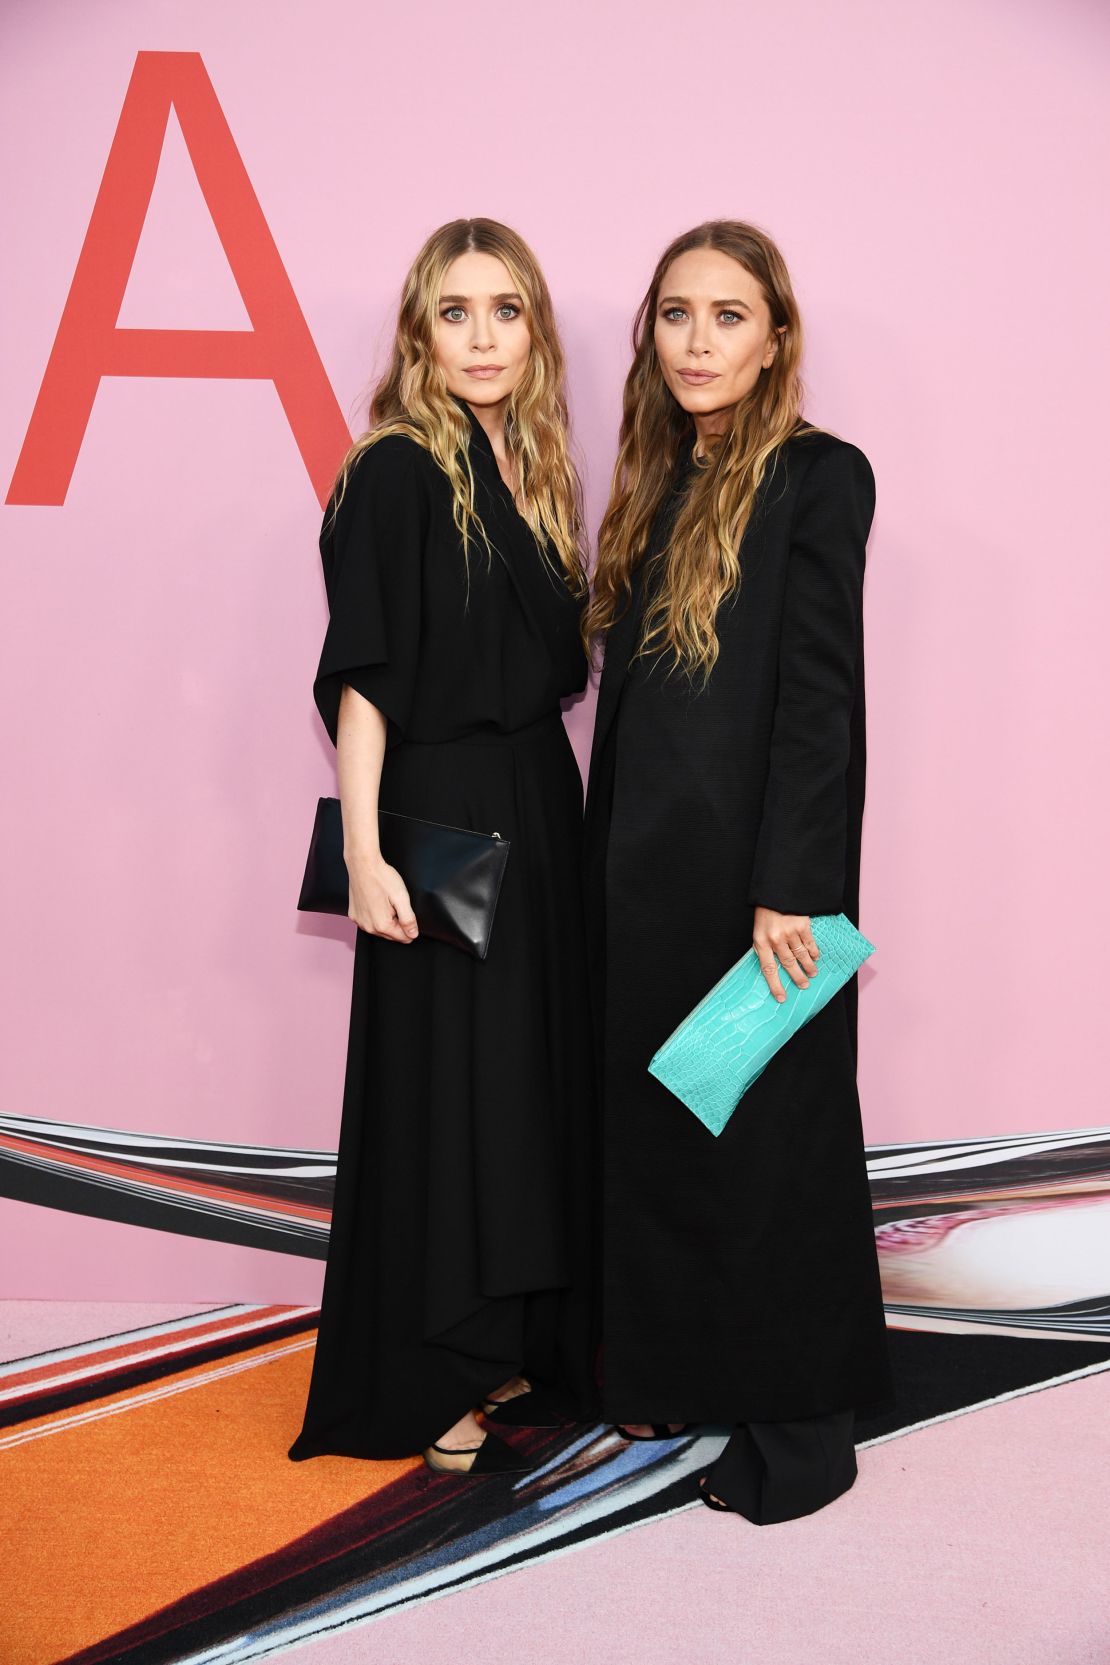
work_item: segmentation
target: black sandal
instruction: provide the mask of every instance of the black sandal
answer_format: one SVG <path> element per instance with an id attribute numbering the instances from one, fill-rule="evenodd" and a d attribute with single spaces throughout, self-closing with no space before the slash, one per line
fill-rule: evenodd
<path id="1" fill-rule="evenodd" d="M 555 1428 L 565 1426 L 570 1419 L 561 1414 L 542 1388 L 533 1387 L 502 1401 L 483 1399 L 482 1408 L 486 1421 L 493 1421 L 509 1427 L 534 1428 Z"/>
<path id="2" fill-rule="evenodd" d="M 698 1477 L 698 1494 L 701 1501 L 708 1507 L 718 1512 L 738 1512 L 729 1505 L 711 1494 L 705 1482 L 708 1477 L 708 1470 Z"/>
<path id="3" fill-rule="evenodd" d="M 425 1465 L 438 1476 L 459 1479 L 483 1478 L 530 1472 L 536 1465 L 536 1458 L 527 1458 L 493 1434 L 487 1434 L 480 1446 L 468 1448 L 447 1448 L 434 1443 L 422 1453 Z M 467 1469 L 458 1469 L 435 1462 L 428 1453 L 437 1451 L 442 1455 L 464 1455 L 476 1452 L 473 1463 Z"/>

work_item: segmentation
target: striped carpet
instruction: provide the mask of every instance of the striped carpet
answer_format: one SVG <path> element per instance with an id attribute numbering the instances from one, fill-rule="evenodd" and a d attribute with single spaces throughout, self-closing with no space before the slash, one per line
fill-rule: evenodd
<path id="1" fill-rule="evenodd" d="M 540 1457 L 540 1467 L 521 1479 L 467 1487 L 436 1479 L 417 1461 L 369 1463 L 335 1457 L 291 1464 L 284 1453 L 299 1425 L 314 1344 L 315 1308 L 241 1305 L 172 1316 L 64 1345 L 52 1344 L 0 1366 L 0 1478 L 5 1552 L 0 1654 L 4 1665 L 228 1665 L 322 1646 L 324 1638 L 381 1636 L 360 1628 L 373 1619 L 414 1614 L 431 1597 L 467 1591 L 467 1615 L 478 1600 L 502 1608 L 505 1597 L 485 1581 L 510 1570 L 522 1621 L 563 1551 L 587 1548 L 582 1571 L 605 1564 L 628 1527 L 675 1533 L 689 1514 L 694 1476 L 719 1446 L 722 1433 L 704 1430 L 654 1445 L 628 1445 L 606 1427 L 512 1434 Z M 898 1412 L 859 1430 L 861 1449 L 882 1448 L 916 1428 L 917 1441 L 976 1406 L 1004 1406 L 1056 1382 L 1046 1401 L 1095 1375 L 1110 1386 L 1110 1349 L 1089 1343 L 891 1332 L 900 1391 Z M 832 1531 L 849 1504 L 844 1500 L 805 1530 Z M 543 1659 L 591 1659 L 578 1642 L 571 1653 L 543 1652 Z M 10 1303 L 6 1311 L 9 1353 L 18 1335 Z M 856 1486 L 850 1508 L 866 1508 L 867 1489 Z M 80 1309 L 72 1308 L 70 1334 L 80 1337 Z M 614 1657 L 615 1635 L 597 1657 Z M 390 1658 L 375 1650 L 343 1657 Z"/>

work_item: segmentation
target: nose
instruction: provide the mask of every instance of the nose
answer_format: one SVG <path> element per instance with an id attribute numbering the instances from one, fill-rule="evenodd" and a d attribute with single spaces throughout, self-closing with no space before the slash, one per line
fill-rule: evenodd
<path id="1" fill-rule="evenodd" d="M 473 320 L 472 335 L 472 349 L 477 352 L 492 351 L 494 346 L 492 338 L 492 332 L 487 321 L 476 315 Z"/>

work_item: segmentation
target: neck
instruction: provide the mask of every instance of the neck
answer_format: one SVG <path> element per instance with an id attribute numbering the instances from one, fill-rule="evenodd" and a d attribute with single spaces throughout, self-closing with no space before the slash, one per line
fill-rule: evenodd
<path id="1" fill-rule="evenodd" d="M 467 401 L 468 407 L 476 421 L 487 435 L 496 456 L 504 460 L 505 448 L 504 420 L 508 402 L 507 398 L 490 405 L 475 406 Z"/>
<path id="2" fill-rule="evenodd" d="M 707 442 L 710 438 L 720 436 L 727 431 L 732 419 L 732 406 L 723 410 L 702 414 L 694 413 L 692 417 L 695 430 L 695 439 L 694 450 L 696 455 L 704 455 L 708 448 Z"/>

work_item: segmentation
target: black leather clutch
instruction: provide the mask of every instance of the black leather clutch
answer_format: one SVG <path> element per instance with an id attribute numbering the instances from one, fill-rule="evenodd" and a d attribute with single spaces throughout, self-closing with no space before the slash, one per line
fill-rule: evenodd
<path id="1" fill-rule="evenodd" d="M 399 872 L 406 885 L 421 935 L 448 943 L 481 960 L 485 960 L 510 844 L 496 833 L 490 835 L 379 810 L 379 838 L 383 858 Z M 297 910 L 349 915 L 349 881 L 344 859 L 340 799 L 325 797 L 319 799 Z"/>

